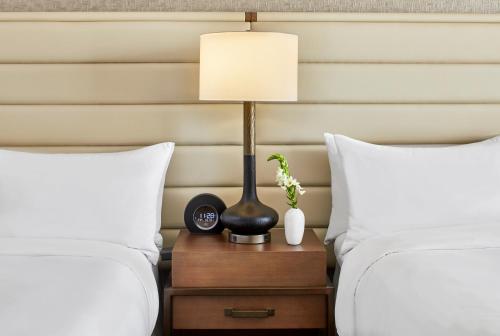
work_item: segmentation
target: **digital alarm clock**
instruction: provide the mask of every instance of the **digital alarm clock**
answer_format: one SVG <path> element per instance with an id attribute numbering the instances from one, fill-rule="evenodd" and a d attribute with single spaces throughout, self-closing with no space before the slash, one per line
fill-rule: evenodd
<path id="1" fill-rule="evenodd" d="M 205 193 L 196 196 L 189 201 L 185 209 L 184 216 L 185 225 L 190 232 L 193 233 L 211 234 L 220 233 L 224 230 L 224 227 L 220 220 L 221 213 L 226 209 L 225 203 L 218 197 L 212 194 Z"/>

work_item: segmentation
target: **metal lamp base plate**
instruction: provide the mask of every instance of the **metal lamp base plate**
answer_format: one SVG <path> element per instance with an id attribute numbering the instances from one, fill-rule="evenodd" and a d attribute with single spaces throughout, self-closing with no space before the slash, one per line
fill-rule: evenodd
<path id="1" fill-rule="evenodd" d="M 233 243 L 242 244 L 261 244 L 270 242 L 271 238 L 271 234 L 269 232 L 264 234 L 256 235 L 242 235 L 234 234 L 230 232 L 229 235 L 229 242 Z"/>

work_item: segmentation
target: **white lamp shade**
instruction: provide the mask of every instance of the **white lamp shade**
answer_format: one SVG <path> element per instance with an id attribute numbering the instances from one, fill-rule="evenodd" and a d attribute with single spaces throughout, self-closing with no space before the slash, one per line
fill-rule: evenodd
<path id="1" fill-rule="evenodd" d="M 225 32 L 200 35 L 200 68 L 199 99 L 204 100 L 241 101 L 297 101 L 298 37 L 295 35 L 270 32 Z"/>

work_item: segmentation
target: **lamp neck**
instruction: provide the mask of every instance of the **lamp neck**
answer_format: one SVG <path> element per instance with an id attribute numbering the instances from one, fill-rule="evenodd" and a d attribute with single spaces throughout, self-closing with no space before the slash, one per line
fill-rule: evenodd
<path id="1" fill-rule="evenodd" d="M 255 102 L 249 102 L 245 101 L 243 104 L 244 110 L 244 123 L 243 121 L 244 127 L 243 134 L 244 140 L 243 138 L 244 148 L 244 155 L 255 155 Z"/>
<path id="2" fill-rule="evenodd" d="M 244 183 L 242 200 L 248 201 L 257 199 L 256 184 L 255 148 L 255 102 L 244 102 L 244 128 L 243 132 L 244 154 Z"/>

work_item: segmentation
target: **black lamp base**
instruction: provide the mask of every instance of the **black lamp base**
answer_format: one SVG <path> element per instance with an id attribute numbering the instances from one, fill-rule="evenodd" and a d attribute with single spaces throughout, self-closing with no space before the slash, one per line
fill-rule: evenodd
<path id="1" fill-rule="evenodd" d="M 279 217 L 278 213 L 273 209 L 265 205 L 258 200 L 256 192 L 255 179 L 255 155 L 244 155 L 244 185 L 242 198 L 238 203 L 226 209 L 221 216 L 221 220 L 225 227 L 229 229 L 233 235 L 241 236 L 255 236 L 268 234 L 268 231 L 277 224 Z M 254 239 L 248 237 L 248 241 L 261 241 L 263 243 L 268 242 L 264 239 Z M 242 241 L 246 239 L 236 239 L 234 242 Z"/>
<path id="2" fill-rule="evenodd" d="M 273 227 L 277 224 L 279 218 L 277 212 L 273 209 L 263 204 L 257 200 L 247 200 L 243 199 L 235 205 L 227 209 L 222 213 L 221 218 L 222 223 L 234 234 L 241 235 L 258 235 L 265 234 Z"/>

